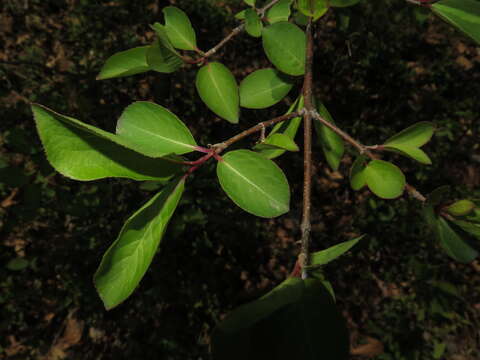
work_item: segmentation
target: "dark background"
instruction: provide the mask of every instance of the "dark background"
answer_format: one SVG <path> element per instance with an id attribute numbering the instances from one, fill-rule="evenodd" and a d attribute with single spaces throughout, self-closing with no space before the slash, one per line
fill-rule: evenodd
<path id="1" fill-rule="evenodd" d="M 123 305 L 106 313 L 93 287 L 92 277 L 104 252 L 117 235 L 124 220 L 160 188 L 158 184 L 114 179 L 84 183 L 72 181 L 54 172 L 45 159 L 28 104 L 31 100 L 112 132 L 123 109 L 134 100 L 151 100 L 169 108 L 185 122 L 200 144 L 217 143 L 250 126 L 284 112 L 295 95 L 273 108 L 260 111 L 244 110 L 238 127 L 218 119 L 201 103 L 192 85 L 197 68 L 187 66 L 173 75 L 147 73 L 126 78 L 101 81 L 94 80 L 105 60 L 113 53 L 151 42 L 155 36 L 148 25 L 162 20 L 161 8 L 172 3 L 190 15 L 201 49 L 211 48 L 236 25 L 233 15 L 244 7 L 240 1 L 188 0 L 169 1 L 2 0 L 0 10 L 0 359 L 208 359 L 209 333 L 221 316 L 237 305 L 256 298 L 285 278 L 293 266 L 298 249 L 302 169 L 301 155 L 289 153 L 278 159 L 293 189 L 291 212 L 273 220 L 258 219 L 240 210 L 227 199 L 216 182 L 213 162 L 203 168 L 187 183 L 187 189 L 151 266 L 137 290 Z M 452 199 L 480 196 L 480 158 L 479 139 L 480 47 L 429 13 L 400 0 L 366 1 L 350 9 L 337 10 L 321 20 L 316 34 L 315 93 L 328 107 L 338 125 L 366 144 L 376 144 L 417 121 L 433 121 L 439 129 L 426 149 L 434 164 L 425 167 L 408 159 L 387 155 L 406 172 L 408 181 L 425 194 L 442 185 L 453 185 Z M 378 359 L 431 359 L 478 360 L 480 308 L 480 262 L 464 265 L 450 261 L 431 236 L 420 215 L 420 203 L 405 197 L 395 201 L 380 200 L 365 190 L 354 192 L 348 186 L 348 173 L 354 154 L 349 147 L 338 173 L 329 170 L 318 145 L 314 151 L 313 249 L 321 249 L 365 233 L 367 237 L 349 253 L 326 267 L 326 272 L 335 289 L 338 304 L 347 319 L 355 346 L 377 338 L 386 350 Z M 269 66 L 259 40 L 243 35 L 223 48 L 217 57 L 232 70 L 239 81 L 254 69 Z M 238 146 L 250 147 L 257 139 L 251 138 Z"/>

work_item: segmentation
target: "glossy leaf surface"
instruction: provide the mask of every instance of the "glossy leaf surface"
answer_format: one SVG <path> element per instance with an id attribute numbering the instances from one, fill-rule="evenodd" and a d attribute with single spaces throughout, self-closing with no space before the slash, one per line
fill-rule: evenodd
<path id="1" fill-rule="evenodd" d="M 167 109 L 161 106 L 151 102 L 135 102 L 126 108 L 119 119 L 117 123 L 116 131 L 118 136 L 122 138 L 129 147 L 141 153 L 151 157 L 160 157 L 171 154 L 175 154 L 179 155 L 194 151 L 196 144 L 189 130 L 182 121 Z"/>
<path id="2" fill-rule="evenodd" d="M 291 14 L 291 4 L 293 0 L 281 0 L 268 10 L 266 15 L 267 21 L 271 24 L 282 21 L 288 21 Z"/>
<path id="3" fill-rule="evenodd" d="M 151 28 L 157 33 L 157 39 L 149 48 L 146 55 L 147 62 L 151 69 L 163 73 L 171 73 L 180 68 L 184 64 L 180 56 L 172 46 L 165 30 L 164 26 L 156 22 Z"/>
<path id="4" fill-rule="evenodd" d="M 244 210 L 257 216 L 268 218 L 272 218 L 288 212 L 290 199 L 290 191 L 288 182 L 282 170 L 272 161 L 252 151 L 246 150 L 237 150 L 229 152 L 223 156 L 223 160 L 219 161 L 217 167 L 217 173 L 221 186 L 226 193 L 232 200 L 236 204 Z"/>
<path id="5" fill-rule="evenodd" d="M 429 122 L 419 122 L 403 130 L 397 134 L 388 139 L 384 144 L 390 146 L 401 146 L 420 147 L 427 143 L 432 137 L 434 133 L 434 125 Z"/>
<path id="6" fill-rule="evenodd" d="M 329 5 L 328 4 L 328 0 L 298 0 L 298 10 L 308 17 L 312 17 L 314 21 L 318 19 L 324 15 L 328 10 Z"/>
<path id="7" fill-rule="evenodd" d="M 385 199 L 393 199 L 399 197 L 404 191 L 406 183 L 405 177 L 401 170 L 396 166 L 388 162 L 381 160 L 371 160 L 364 170 L 365 180 L 368 186 L 373 193 L 378 196 Z"/>
<path id="8" fill-rule="evenodd" d="M 239 117 L 239 93 L 236 81 L 229 69 L 222 64 L 217 62 L 213 62 L 205 65 L 198 71 L 196 79 L 196 88 L 202 100 L 214 113 L 232 123 L 238 123 Z"/>
<path id="9" fill-rule="evenodd" d="M 281 71 L 290 75 L 303 75 L 305 71 L 305 61 L 306 35 L 299 27 L 291 23 L 282 21 L 264 28 L 262 37 L 263 41 L 263 46 L 266 54 L 270 61 Z"/>
<path id="10" fill-rule="evenodd" d="M 286 96 L 293 86 L 293 83 L 285 76 L 274 69 L 269 68 L 255 71 L 247 76 L 240 84 L 239 93 L 240 91 L 240 105 L 246 108 L 259 109 L 271 106 L 279 102 Z"/>
<path id="11" fill-rule="evenodd" d="M 254 9 L 247 9 L 245 12 L 245 29 L 247 33 L 253 37 L 261 37 L 262 33 L 263 25 L 257 13 Z"/>
<path id="12" fill-rule="evenodd" d="M 164 234 L 169 221 L 178 204 L 184 189 L 184 179 L 177 179 L 164 188 L 129 218 L 124 225 L 117 239 L 106 252 L 94 277 L 94 282 L 98 292 L 107 310 L 118 305 L 131 295 L 143 277 L 151 263 Z"/>
<path id="13" fill-rule="evenodd" d="M 127 144 L 118 136 L 77 120 L 57 113 L 43 106 L 34 104 L 32 108 L 38 131 L 49 162 L 57 171 L 66 176 L 78 180 L 94 180 L 109 177 L 120 177 L 138 180 L 155 180 L 167 179 L 180 170 L 180 166 L 161 159 L 152 159 L 128 148 Z"/>
<path id="14" fill-rule="evenodd" d="M 299 147 L 288 135 L 280 133 L 275 133 L 268 137 L 261 143 L 257 144 L 254 148 L 255 150 L 270 149 L 281 149 L 294 152 L 299 151 Z"/>
<path id="15" fill-rule="evenodd" d="M 97 75 L 97 80 L 103 80 L 112 78 L 129 76 L 149 71 L 151 69 L 147 62 L 147 52 L 151 46 L 143 46 L 116 53 L 107 59 L 98 76 Z"/>
<path id="16" fill-rule="evenodd" d="M 439 217 L 436 222 L 436 226 L 435 228 L 436 234 L 441 246 L 442 246 L 449 256 L 458 261 L 464 263 L 468 263 L 474 260 L 478 256 L 478 252 L 460 238 L 458 234 L 452 229 L 445 219 Z"/>
<path id="17" fill-rule="evenodd" d="M 307 360 L 329 359 L 342 360 L 348 359 L 349 347 L 349 338 L 345 323 L 335 305 L 331 296 L 325 288 L 321 281 L 313 279 L 302 280 L 297 278 L 289 278 L 269 293 L 256 301 L 244 305 L 235 310 L 230 314 L 216 327 L 212 335 L 212 356 L 214 360 L 263 360 L 267 359 L 284 360 L 298 359 Z"/>
<path id="18" fill-rule="evenodd" d="M 344 143 L 341 137 L 332 130 L 318 121 L 314 121 L 314 126 L 320 142 L 323 152 L 328 163 L 333 170 L 337 171 L 344 154 L 345 148 Z M 323 103 L 320 102 L 317 107 L 319 113 L 324 119 L 333 124 L 334 124 L 333 118 L 326 108 Z"/>
<path id="19" fill-rule="evenodd" d="M 442 0 L 430 5 L 433 12 L 444 20 L 457 28 L 480 44 L 480 2 L 473 0 Z"/>
<path id="20" fill-rule="evenodd" d="M 285 135 L 289 137 L 293 141 L 298 131 L 299 126 L 302 120 L 302 117 L 297 117 L 281 122 L 275 125 L 270 133 L 267 137 L 266 140 L 273 136 L 275 134 L 280 133 Z M 275 158 L 284 154 L 285 150 L 279 149 L 259 149 L 258 152 L 263 156 L 267 158 L 271 159 Z M 290 107 L 286 114 L 289 114 L 295 110 L 295 109 L 302 108 L 304 104 L 303 97 L 299 97 Z"/>
<path id="21" fill-rule="evenodd" d="M 359 237 L 336 245 L 324 250 L 311 254 L 310 264 L 313 266 L 318 265 L 324 265 L 334 260 L 348 251 L 360 241 L 365 235 Z"/>
<path id="22" fill-rule="evenodd" d="M 168 6 L 163 9 L 163 13 L 165 18 L 165 30 L 173 46 L 176 48 L 184 50 L 194 50 L 197 48 L 196 41 L 196 35 L 188 17 L 183 11 L 173 6 Z"/>
<path id="23" fill-rule="evenodd" d="M 366 182 L 365 171 L 367 158 L 362 155 L 358 156 L 352 165 L 350 172 L 350 184 L 353 190 L 357 191 L 361 189 L 368 184 Z"/>

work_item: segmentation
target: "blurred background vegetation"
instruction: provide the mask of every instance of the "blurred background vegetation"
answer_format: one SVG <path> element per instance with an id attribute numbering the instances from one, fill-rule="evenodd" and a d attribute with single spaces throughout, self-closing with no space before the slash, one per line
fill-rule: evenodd
<path id="1" fill-rule="evenodd" d="M 197 32 L 201 49 L 211 48 L 236 25 L 234 14 L 243 8 L 241 0 L 134 0 L 5 0 L 0 3 L 0 355 L 0 359 L 208 359 L 209 333 L 217 321 L 232 308 L 259 296 L 286 277 L 295 263 L 301 206 L 302 155 L 289 153 L 278 160 L 293 188 L 292 212 L 272 220 L 258 219 L 237 209 L 222 193 L 215 179 L 214 163 L 201 169 L 191 181 L 153 263 L 135 294 L 117 309 L 105 312 L 91 280 L 104 251 L 116 237 L 124 220 L 162 185 L 114 179 L 84 183 L 69 180 L 54 172 L 45 159 L 28 104 L 32 100 L 112 132 L 123 108 L 135 100 L 152 100 L 172 110 L 188 125 L 200 144 L 216 143 L 258 122 L 283 113 L 294 96 L 275 108 L 260 111 L 243 110 L 240 125 L 233 126 L 216 118 L 199 100 L 193 85 L 196 67 L 188 67 L 172 75 L 150 73 L 100 82 L 94 80 L 105 60 L 115 52 L 151 42 L 154 35 L 148 25 L 162 20 L 161 8 L 171 3 L 187 12 Z M 480 101 L 480 48 L 443 22 L 401 0 L 363 1 L 358 6 L 330 13 L 316 32 L 315 80 L 317 96 L 323 100 L 339 125 L 367 144 L 376 144 L 417 121 L 433 121 L 439 130 L 426 148 L 434 163 L 424 167 L 405 158 L 391 157 L 405 170 L 409 182 L 426 194 L 442 184 L 453 186 L 453 200 L 465 196 L 480 198 Z M 326 267 L 326 272 L 336 291 L 337 302 L 348 321 L 354 345 L 371 345 L 363 354 L 372 356 L 384 349 L 375 359 L 395 360 L 426 359 L 476 360 L 480 359 L 480 262 L 464 265 L 451 262 L 428 232 L 417 201 L 404 197 L 396 201 L 379 200 L 367 191 L 353 192 L 348 185 L 348 172 L 354 153 L 347 153 L 338 172 L 330 171 L 318 146 L 315 152 L 313 246 L 318 250 L 364 233 L 368 236 L 352 251 Z M 259 41 L 245 35 L 228 44 L 218 55 L 240 80 L 256 68 L 268 66 Z M 255 138 L 239 145 L 250 146 Z"/>

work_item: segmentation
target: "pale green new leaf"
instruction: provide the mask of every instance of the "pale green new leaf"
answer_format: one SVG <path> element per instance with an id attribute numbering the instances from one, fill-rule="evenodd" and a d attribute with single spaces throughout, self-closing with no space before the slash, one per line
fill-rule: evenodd
<path id="1" fill-rule="evenodd" d="M 270 61 L 281 71 L 294 76 L 303 75 L 305 71 L 305 67 L 306 35 L 299 27 L 291 23 L 281 21 L 264 28 L 262 37 L 263 41 L 263 46 L 266 54 Z"/>
<path id="2" fill-rule="evenodd" d="M 335 7 L 346 7 L 354 5 L 360 2 L 362 0 L 329 0 L 330 2 L 330 6 Z"/>
<path id="3" fill-rule="evenodd" d="M 164 234 L 169 221 L 178 204 L 184 189 L 184 177 L 173 181 L 151 199 L 127 220 L 115 242 L 107 250 L 94 277 L 95 286 L 107 310 L 117 306 L 131 295 L 143 277 L 151 263 Z"/>
<path id="4" fill-rule="evenodd" d="M 311 266 L 324 265 L 334 260 L 348 251 L 360 241 L 365 235 L 359 237 L 336 245 L 324 250 L 311 254 L 310 262 Z"/>
<path id="5" fill-rule="evenodd" d="M 320 142 L 323 152 L 328 163 L 333 170 L 336 171 L 338 170 L 340 163 L 344 154 L 345 148 L 344 143 L 342 139 L 339 135 L 319 121 L 314 121 L 314 126 Z M 318 102 L 317 108 L 319 113 L 324 119 L 333 124 L 335 124 L 331 115 L 326 108 L 322 102 Z"/>
<path id="6" fill-rule="evenodd" d="M 455 216 L 465 216 L 472 212 L 476 206 L 473 202 L 467 199 L 463 199 L 458 201 L 457 201 L 446 208 L 446 210 L 450 215 Z"/>
<path id="7" fill-rule="evenodd" d="M 179 155 L 194 151 L 196 144 L 194 139 L 189 130 L 181 120 L 167 109 L 161 106 L 151 102 L 140 101 L 132 104 L 126 108 L 117 122 L 116 133 L 131 148 L 141 153 L 151 157 L 162 157 L 166 155 L 173 154 Z"/>
<path id="8" fill-rule="evenodd" d="M 291 5 L 293 0 L 281 0 L 277 3 L 267 11 L 266 17 L 269 23 L 272 24 L 282 21 L 288 21 L 291 14 Z"/>
<path id="9" fill-rule="evenodd" d="M 298 10 L 308 17 L 312 17 L 314 21 L 318 20 L 321 17 L 328 11 L 329 4 L 328 3 L 329 0 L 298 0 Z"/>
<path id="10" fill-rule="evenodd" d="M 147 62 L 151 69 L 163 73 L 171 73 L 177 70 L 183 65 L 183 61 L 177 51 L 172 46 L 165 30 L 164 26 L 156 22 L 151 28 L 156 32 L 158 39 L 151 45 L 146 54 Z"/>
<path id="11" fill-rule="evenodd" d="M 255 5 L 255 0 L 244 0 L 245 3 L 250 6 L 254 7 Z"/>
<path id="12" fill-rule="evenodd" d="M 288 212 L 290 199 L 290 191 L 288 182 L 282 170 L 272 161 L 255 152 L 247 150 L 237 150 L 226 153 L 218 163 L 217 168 L 217 173 L 221 186 L 232 201 L 244 210 L 257 216 L 268 218 L 273 218 Z"/>
<path id="13" fill-rule="evenodd" d="M 433 12 L 444 20 L 457 28 L 480 44 L 480 2 L 473 0 L 442 0 L 430 5 Z"/>
<path id="14" fill-rule="evenodd" d="M 245 29 L 247 33 L 253 37 L 261 37 L 262 33 L 263 25 L 257 13 L 254 9 L 250 8 L 245 11 Z"/>
<path id="15" fill-rule="evenodd" d="M 57 171 L 66 176 L 78 180 L 94 180 L 109 177 L 119 177 L 137 180 L 162 180 L 167 179 L 180 170 L 180 166 L 162 159 L 153 159 L 128 148 L 128 144 L 116 135 L 105 131 L 72 118 L 64 116 L 38 104 L 33 104 L 32 109 L 39 134 L 48 159 L 51 164 Z"/>
<path id="16" fill-rule="evenodd" d="M 196 78 L 196 87 L 201 99 L 214 113 L 232 123 L 238 123 L 239 119 L 239 90 L 235 78 L 228 68 L 222 64 L 217 62 L 212 62 L 203 66 L 198 72 Z"/>
<path id="17" fill-rule="evenodd" d="M 363 188 L 367 184 L 366 182 L 365 171 L 367 158 L 363 155 L 359 155 L 356 159 L 352 165 L 350 172 L 350 184 L 353 190 L 357 191 Z"/>
<path id="18" fill-rule="evenodd" d="M 444 218 L 441 217 L 437 219 L 435 228 L 437 237 L 441 245 L 450 257 L 451 257 L 457 261 L 464 263 L 469 263 L 475 259 L 478 255 L 478 252 L 460 238 L 456 232 L 452 229 Z"/>
<path id="19" fill-rule="evenodd" d="M 296 278 L 289 278 L 269 293 L 261 298 L 238 308 L 226 317 L 213 331 L 211 344 L 212 356 L 213 360 L 263 360 L 267 359 L 284 360 L 300 359 L 305 360 L 332 359 L 339 360 L 347 360 L 349 351 L 349 338 L 345 323 L 335 305 L 331 295 L 320 280 L 312 279 L 303 280 Z"/>
<path id="20" fill-rule="evenodd" d="M 106 60 L 96 80 L 103 80 L 112 78 L 128 76 L 146 72 L 151 69 L 147 62 L 147 52 L 151 46 L 143 46 L 116 53 Z"/>
<path id="21" fill-rule="evenodd" d="M 165 29 L 172 44 L 175 48 L 185 50 L 193 50 L 197 49 L 195 32 L 187 15 L 181 10 L 173 6 L 168 6 L 163 9 L 163 13 L 165 18 Z"/>
<path id="22" fill-rule="evenodd" d="M 281 133 L 275 133 L 266 138 L 264 141 L 258 144 L 254 148 L 254 150 L 282 149 L 288 151 L 296 152 L 299 151 L 299 147 L 288 135 Z"/>
<path id="23" fill-rule="evenodd" d="M 243 10 L 241 11 L 236 14 L 235 15 L 234 17 L 239 20 L 244 20 L 245 18 L 245 16 L 246 10 Z"/>
<path id="24" fill-rule="evenodd" d="M 301 117 L 297 117 L 278 123 L 274 126 L 270 133 L 267 137 L 267 139 L 271 137 L 275 134 L 280 133 L 285 135 L 289 137 L 293 141 L 298 131 L 298 129 L 302 119 Z M 277 149 L 262 149 L 257 151 L 263 156 L 267 158 L 272 159 L 280 156 L 285 153 L 285 150 Z M 303 108 L 304 104 L 303 97 L 300 97 L 292 104 L 286 114 L 289 114 L 295 110 L 299 108 Z"/>
<path id="25" fill-rule="evenodd" d="M 293 86 L 292 81 L 274 69 L 269 68 L 255 71 L 247 76 L 240 84 L 239 92 L 240 96 L 240 105 L 246 108 L 259 109 L 271 106 L 279 102 L 286 96 Z"/>
<path id="26" fill-rule="evenodd" d="M 366 167 L 364 171 L 365 180 L 369 188 L 373 193 L 381 198 L 388 199 L 393 199 L 402 195 L 406 185 L 406 180 L 404 175 L 398 167 L 391 163 L 381 160 L 372 160 Z"/>
<path id="27" fill-rule="evenodd" d="M 398 146 L 415 148 L 413 147 L 420 147 L 427 143 L 432 137 L 434 133 L 435 128 L 433 124 L 429 122 L 419 122 L 403 130 L 387 140 L 384 144 L 385 146 L 394 147 Z"/>

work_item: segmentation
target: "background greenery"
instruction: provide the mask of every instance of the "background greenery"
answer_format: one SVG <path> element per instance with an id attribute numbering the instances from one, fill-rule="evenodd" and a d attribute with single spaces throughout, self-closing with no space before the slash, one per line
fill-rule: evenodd
<path id="1" fill-rule="evenodd" d="M 193 66 L 171 75 L 151 73 L 100 82 L 94 80 L 104 61 L 113 53 L 152 41 L 154 35 L 147 25 L 161 20 L 161 8 L 171 3 L 185 10 L 190 16 L 202 49 L 209 49 L 235 26 L 234 14 L 243 8 L 241 1 L 71 0 L 4 0 L 0 6 L 0 160 L 0 359 L 208 359 L 209 332 L 218 320 L 231 309 L 262 294 L 283 279 L 292 269 L 298 247 L 302 170 L 301 154 L 286 154 L 277 162 L 285 171 L 294 191 L 291 213 L 273 220 L 260 220 L 236 208 L 220 191 L 212 164 L 200 170 L 190 182 L 154 262 L 134 295 L 124 304 L 107 313 L 93 288 L 92 277 L 104 251 L 117 235 L 124 220 L 161 185 L 113 179 L 89 183 L 74 182 L 55 173 L 45 160 L 27 102 L 34 101 L 111 131 L 123 108 L 135 100 L 151 100 L 167 107 L 182 118 L 202 145 L 218 142 L 259 121 L 284 113 L 288 102 L 266 111 L 244 110 L 238 127 L 217 119 L 198 99 L 192 85 L 196 70 Z M 396 163 L 406 171 L 408 181 L 425 193 L 444 183 L 454 186 L 453 198 L 480 197 L 480 102 L 480 48 L 439 20 L 401 0 L 363 1 L 360 5 L 330 14 L 322 21 L 316 36 L 315 80 L 317 96 L 323 100 L 339 125 L 367 144 L 376 144 L 417 121 L 433 121 L 439 129 L 426 149 L 435 164 L 426 167 L 394 156 Z M 355 346 L 371 337 L 381 341 L 386 351 L 377 359 L 479 359 L 480 342 L 480 262 L 464 265 L 451 262 L 428 233 L 415 200 L 382 201 L 365 190 L 357 193 L 349 189 L 347 176 L 353 153 L 346 154 L 338 173 L 330 172 L 318 146 L 315 151 L 313 246 L 317 250 L 364 233 L 368 234 L 352 252 L 327 266 L 326 272 L 336 290 L 338 303 L 347 318 Z M 228 44 L 219 55 L 239 80 L 256 68 L 269 66 L 258 40 L 244 36 Z"/>

